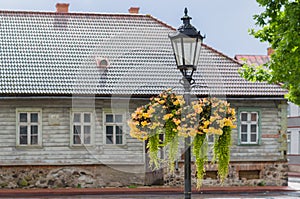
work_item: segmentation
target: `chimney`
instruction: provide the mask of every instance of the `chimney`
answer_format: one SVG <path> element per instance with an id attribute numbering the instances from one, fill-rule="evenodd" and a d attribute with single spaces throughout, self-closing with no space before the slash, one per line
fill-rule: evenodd
<path id="1" fill-rule="evenodd" d="M 138 7 L 130 7 L 128 11 L 129 11 L 130 14 L 138 14 L 139 13 L 139 9 L 141 8 Z"/>
<path id="2" fill-rule="evenodd" d="M 274 48 L 273 50 L 270 46 L 268 49 L 267 47 L 267 55 L 270 56 L 272 56 L 270 55 L 274 53 Z"/>
<path id="3" fill-rule="evenodd" d="M 57 3 L 56 6 L 56 12 L 59 13 L 68 13 L 69 5 L 68 3 Z"/>

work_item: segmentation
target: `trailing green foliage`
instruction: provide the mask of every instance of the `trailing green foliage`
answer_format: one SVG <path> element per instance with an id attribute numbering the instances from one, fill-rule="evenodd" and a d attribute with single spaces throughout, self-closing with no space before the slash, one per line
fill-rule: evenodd
<path id="1" fill-rule="evenodd" d="M 179 136 L 177 135 L 176 134 L 170 142 L 169 141 L 168 148 L 169 148 L 168 153 L 168 165 L 170 169 L 170 172 L 174 172 L 175 168 L 175 162 L 177 157 L 179 144 Z"/>
<path id="2" fill-rule="evenodd" d="M 198 134 L 194 137 L 192 151 L 194 156 L 195 156 L 196 171 L 197 175 L 196 174 L 197 180 L 197 188 L 200 188 L 202 184 L 202 180 L 204 176 L 205 172 L 205 164 L 207 163 L 208 159 L 207 155 L 208 151 L 208 144 L 206 134 Z"/>
<path id="3" fill-rule="evenodd" d="M 231 135 L 231 128 L 227 126 L 223 127 L 223 134 L 217 137 L 219 138 L 215 139 L 213 150 L 214 150 L 214 154 L 213 161 L 216 161 L 218 165 L 218 174 L 220 178 L 221 183 L 223 183 L 228 174 L 228 168 L 230 160 L 230 155 Z"/>
<path id="4" fill-rule="evenodd" d="M 160 143 L 159 134 L 154 134 L 150 136 L 149 137 L 147 147 L 148 148 L 148 152 L 150 160 L 149 164 L 155 169 L 158 169 L 160 166 L 160 158 L 158 157 L 159 147 Z"/>

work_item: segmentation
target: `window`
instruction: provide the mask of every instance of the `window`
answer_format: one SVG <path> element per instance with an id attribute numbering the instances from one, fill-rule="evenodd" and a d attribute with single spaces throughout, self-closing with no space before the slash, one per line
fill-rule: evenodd
<path id="1" fill-rule="evenodd" d="M 27 109 L 27 110 L 18 109 L 17 112 L 17 145 L 20 146 L 37 146 L 41 145 L 41 133 L 42 129 L 41 120 L 41 110 L 35 109 L 37 110 L 31 110 Z"/>
<path id="2" fill-rule="evenodd" d="M 259 144 L 259 139 L 260 141 L 259 135 L 260 137 L 260 133 L 259 131 L 260 127 L 259 120 L 260 122 L 259 115 L 259 111 L 240 111 L 239 114 L 239 143 L 242 144 Z"/>
<path id="3" fill-rule="evenodd" d="M 119 114 L 108 113 L 104 114 L 104 120 L 105 138 L 105 143 L 107 144 L 120 145 L 124 144 L 124 136 L 123 129 L 124 131 L 123 123 L 124 125 L 123 118 L 123 114 Z"/>
<path id="4" fill-rule="evenodd" d="M 91 145 L 92 143 L 93 122 L 93 113 L 91 112 L 81 112 L 77 111 L 72 113 L 72 123 L 71 127 L 72 131 L 71 140 L 71 145 Z"/>

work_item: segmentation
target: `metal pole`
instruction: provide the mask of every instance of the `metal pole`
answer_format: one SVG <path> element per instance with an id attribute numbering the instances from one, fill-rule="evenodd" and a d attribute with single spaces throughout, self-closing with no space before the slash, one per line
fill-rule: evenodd
<path id="1" fill-rule="evenodd" d="M 189 136 L 185 138 L 185 142 L 184 147 L 185 148 L 184 153 L 184 198 L 187 199 L 191 199 L 191 157 L 191 148 L 190 143 L 191 145 L 191 140 Z M 188 80 L 190 79 L 185 77 L 183 78 L 184 86 L 184 99 L 186 103 L 187 106 L 190 105 L 191 97 L 190 90 L 191 92 L 191 82 Z"/>

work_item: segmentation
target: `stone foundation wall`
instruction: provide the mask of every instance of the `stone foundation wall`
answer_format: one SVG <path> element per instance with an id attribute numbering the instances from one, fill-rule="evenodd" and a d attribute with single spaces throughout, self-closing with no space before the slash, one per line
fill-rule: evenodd
<path id="1" fill-rule="evenodd" d="M 91 188 L 102 187 L 122 187 L 132 185 L 144 185 L 145 176 L 144 173 L 133 173 L 125 172 L 103 165 L 86 165 L 84 166 L 0 166 L 0 188 L 64 188 L 69 187 L 86 188 L 93 187 Z"/>
<path id="2" fill-rule="evenodd" d="M 131 172 L 125 172 L 129 169 L 132 170 L 138 170 L 138 167 L 130 166 L 125 166 L 115 167 L 111 167 L 103 165 L 93 165 L 77 166 L 0 166 L 0 188 L 65 188 L 69 187 L 86 188 L 109 187 L 123 187 L 131 185 L 138 185 L 153 184 L 160 184 L 162 178 L 160 174 L 162 170 L 156 173 L 152 173 L 150 179 L 149 175 L 142 172 L 137 173 Z M 226 186 L 288 186 L 288 166 L 287 162 L 231 162 L 229 170 L 229 174 L 223 185 Z M 168 186 L 184 186 L 184 162 L 179 162 L 177 170 L 173 174 L 168 173 L 167 169 L 164 169 L 164 184 Z M 217 177 L 217 166 L 208 164 L 206 167 L 206 175 L 203 181 L 203 186 L 220 186 L 220 182 Z M 192 164 L 192 184 L 196 187 L 195 168 Z M 142 171 L 143 166 L 139 166 Z"/>
<path id="3" fill-rule="evenodd" d="M 288 186 L 288 166 L 287 162 L 231 162 L 229 169 L 229 174 L 223 185 L 226 186 Z M 184 164 L 185 163 L 181 162 L 178 165 L 178 169 L 174 173 L 170 174 L 166 169 L 164 175 L 164 179 L 165 185 L 172 186 L 184 186 Z M 220 182 L 217 176 L 217 166 L 208 164 L 206 167 L 206 175 L 203 180 L 203 186 L 209 186 L 211 187 L 216 186 L 220 186 Z M 192 185 L 196 187 L 196 175 L 193 171 L 195 171 L 195 166 L 192 164 Z"/>

